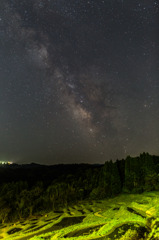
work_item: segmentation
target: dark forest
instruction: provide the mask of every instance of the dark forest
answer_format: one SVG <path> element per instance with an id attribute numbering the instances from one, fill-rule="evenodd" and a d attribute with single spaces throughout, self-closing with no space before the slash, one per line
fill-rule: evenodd
<path id="1" fill-rule="evenodd" d="M 34 164 L 20 165 L 15 164 L 11 165 L 0 166 L 0 220 L 2 223 L 7 222 L 13 222 L 19 219 L 26 218 L 52 211 L 58 211 L 62 208 L 76 203 L 79 201 L 88 199 L 95 200 L 108 198 L 116 196 L 121 193 L 141 193 L 147 191 L 159 190 L 159 157 L 150 155 L 148 153 L 144 153 L 137 157 L 132 157 L 128 156 L 124 161 L 124 159 L 113 162 L 111 161 L 107 162 L 103 165 L 76 164 L 62 165 L 64 164 L 50 166 Z"/>

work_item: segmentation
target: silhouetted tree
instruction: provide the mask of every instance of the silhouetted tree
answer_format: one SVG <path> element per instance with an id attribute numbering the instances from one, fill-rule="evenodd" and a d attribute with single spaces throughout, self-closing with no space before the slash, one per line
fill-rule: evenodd
<path id="1" fill-rule="evenodd" d="M 101 196 L 99 197 L 108 197 L 113 196 L 121 192 L 121 183 L 119 174 L 117 166 L 117 164 L 112 162 L 113 161 L 108 161 L 110 162 L 105 162 L 105 164 L 102 169 L 100 174 L 99 181 L 99 188 L 101 192 Z"/>

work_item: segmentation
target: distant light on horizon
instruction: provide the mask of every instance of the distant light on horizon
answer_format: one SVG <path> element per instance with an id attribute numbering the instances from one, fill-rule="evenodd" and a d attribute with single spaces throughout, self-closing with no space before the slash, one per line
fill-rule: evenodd
<path id="1" fill-rule="evenodd" d="M 0 161 L 1 166 L 2 165 L 7 165 L 5 164 L 11 165 L 14 163 L 11 161 Z"/>

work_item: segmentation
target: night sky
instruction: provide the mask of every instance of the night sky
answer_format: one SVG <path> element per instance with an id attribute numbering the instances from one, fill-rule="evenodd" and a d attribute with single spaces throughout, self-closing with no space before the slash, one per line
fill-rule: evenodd
<path id="1" fill-rule="evenodd" d="M 30 0 L 0 0 L 0 160 L 12 161 L 18 163 L 29 163 L 33 162 L 45 164 L 70 163 L 102 163 L 106 161 L 124 158 L 128 155 L 135 156 L 143 152 L 159 155 L 159 4 L 157 0 Z"/>

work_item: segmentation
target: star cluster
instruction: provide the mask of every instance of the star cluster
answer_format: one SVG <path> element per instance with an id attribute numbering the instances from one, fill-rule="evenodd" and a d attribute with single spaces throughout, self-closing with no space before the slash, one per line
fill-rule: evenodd
<path id="1" fill-rule="evenodd" d="M 79 0 L 1 0 L 0 7 L 0 120 L 0 156 L 8 161 L 25 162 L 38 162 L 46 164 L 86 162 L 91 163 L 100 163 L 112 159 L 122 158 L 128 155 L 136 155 L 144 151 L 154 154 L 159 154 L 158 146 L 159 142 L 159 79 L 159 43 L 158 20 L 159 5 L 157 1 L 139 0 L 132 1 L 108 0 L 91 0 L 87 1 Z"/>

